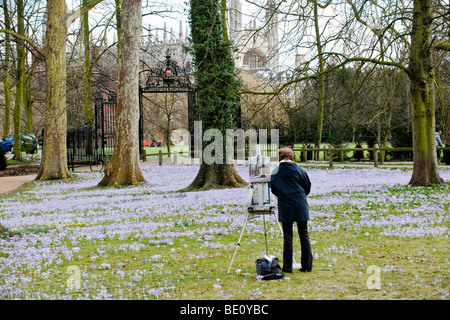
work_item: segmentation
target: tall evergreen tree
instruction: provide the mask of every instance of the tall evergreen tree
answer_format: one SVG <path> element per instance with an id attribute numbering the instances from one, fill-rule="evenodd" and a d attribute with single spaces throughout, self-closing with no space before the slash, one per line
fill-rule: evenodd
<path id="1" fill-rule="evenodd" d="M 247 184 L 238 174 L 233 164 L 226 163 L 226 130 L 236 128 L 236 116 L 239 106 L 238 89 L 241 83 L 237 76 L 232 57 L 231 44 L 224 38 L 224 26 L 226 22 L 221 13 L 226 13 L 220 0 L 190 0 L 190 9 L 191 38 L 193 46 L 195 73 L 196 106 L 199 117 L 202 122 L 202 130 L 215 129 L 217 134 L 211 138 L 212 142 L 204 141 L 202 146 L 203 156 L 199 172 L 189 188 L 194 189 L 202 188 L 207 189 L 225 187 L 237 187 Z M 206 161 L 205 156 L 209 156 L 207 152 L 214 161 Z M 211 145 L 216 145 L 212 149 Z"/>

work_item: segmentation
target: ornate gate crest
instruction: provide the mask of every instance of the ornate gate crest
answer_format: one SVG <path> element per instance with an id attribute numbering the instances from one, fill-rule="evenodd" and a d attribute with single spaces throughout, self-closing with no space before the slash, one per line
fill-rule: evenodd
<path id="1" fill-rule="evenodd" d="M 140 118 L 139 125 L 140 154 L 144 153 L 143 148 L 143 105 L 142 98 L 144 94 L 151 93 L 187 93 L 188 109 L 188 129 L 193 136 L 194 128 L 193 123 L 196 118 L 195 103 L 195 95 L 190 76 L 190 70 L 187 70 L 183 67 L 179 66 L 177 62 L 171 59 L 169 51 L 167 49 L 165 60 L 160 62 L 156 67 L 152 67 L 141 71 L 145 76 L 141 80 L 139 87 Z M 192 146 L 195 139 L 191 139 Z M 141 83 L 145 81 L 145 86 Z"/>
<path id="2" fill-rule="evenodd" d="M 173 93 L 180 92 L 192 92 L 193 90 L 190 78 L 189 72 L 187 72 L 185 68 L 179 66 L 176 61 L 172 60 L 168 50 L 167 51 L 165 60 L 160 62 L 158 66 L 141 71 L 146 73 L 146 77 L 145 86 L 140 87 L 143 93 L 156 93 L 169 92 Z"/>

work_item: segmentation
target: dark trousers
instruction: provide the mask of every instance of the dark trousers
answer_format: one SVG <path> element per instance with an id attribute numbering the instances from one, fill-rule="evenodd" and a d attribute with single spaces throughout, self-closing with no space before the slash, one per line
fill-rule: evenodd
<path id="1" fill-rule="evenodd" d="M 310 244 L 307 223 L 307 221 L 298 221 L 297 224 L 301 247 L 301 261 L 302 269 L 312 270 L 313 264 L 312 262 L 313 258 L 312 252 Z M 283 222 L 282 225 L 284 242 L 283 253 L 283 270 L 288 271 L 292 270 L 293 258 L 293 222 Z"/>

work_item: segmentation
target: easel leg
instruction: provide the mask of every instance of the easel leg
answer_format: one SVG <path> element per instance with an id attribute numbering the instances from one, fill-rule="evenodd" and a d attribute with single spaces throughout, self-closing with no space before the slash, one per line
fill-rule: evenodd
<path id="1" fill-rule="evenodd" d="M 264 232 L 265 239 L 266 251 L 266 256 L 268 256 L 268 249 L 267 238 L 266 225 L 265 220 L 265 216 L 263 213 Z"/>
<path id="2" fill-rule="evenodd" d="M 227 273 L 229 273 L 231 269 L 232 265 L 233 262 L 237 252 L 238 248 L 240 245 L 241 240 L 248 220 L 249 214 L 247 213 L 242 230 L 237 244 L 231 261 L 229 268 Z"/>

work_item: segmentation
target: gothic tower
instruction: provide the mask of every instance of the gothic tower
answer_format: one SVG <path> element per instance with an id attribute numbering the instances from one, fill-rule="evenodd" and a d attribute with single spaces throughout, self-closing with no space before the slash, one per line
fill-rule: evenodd
<path id="1" fill-rule="evenodd" d="M 266 12 L 267 36 L 268 47 L 267 56 L 268 60 L 268 64 L 272 71 L 279 73 L 279 48 L 278 25 L 278 14 L 276 11 L 276 7 L 275 0 L 267 0 Z"/>
<path id="2" fill-rule="evenodd" d="M 229 34 L 234 46 L 237 50 L 236 57 L 236 67 L 254 74 L 257 73 L 279 73 L 279 47 L 278 24 L 278 16 L 275 10 L 275 0 L 267 0 L 265 8 L 265 15 L 263 23 L 257 22 L 256 18 L 243 25 L 242 18 L 243 12 L 241 0 L 230 0 L 229 4 L 228 13 Z"/>
<path id="3" fill-rule="evenodd" d="M 242 7 L 241 0 L 230 0 L 230 3 L 228 11 L 229 13 L 229 33 L 230 39 L 237 39 L 238 35 L 239 35 L 239 31 L 242 31 Z"/>

